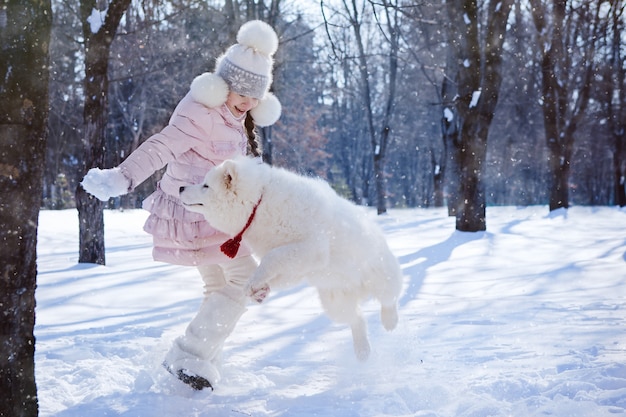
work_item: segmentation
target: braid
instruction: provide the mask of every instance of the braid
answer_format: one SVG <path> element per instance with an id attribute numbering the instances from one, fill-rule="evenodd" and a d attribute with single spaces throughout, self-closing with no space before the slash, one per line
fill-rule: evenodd
<path id="1" fill-rule="evenodd" d="M 256 132 L 256 126 L 252 117 L 248 111 L 245 118 L 244 125 L 248 139 L 248 152 L 254 156 L 257 157 L 261 155 L 260 149 L 259 148 L 259 144 Z"/>

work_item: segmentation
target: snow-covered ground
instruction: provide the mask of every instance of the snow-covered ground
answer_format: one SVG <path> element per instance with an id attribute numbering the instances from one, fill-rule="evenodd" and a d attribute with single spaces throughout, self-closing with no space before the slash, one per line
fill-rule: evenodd
<path id="1" fill-rule="evenodd" d="M 214 392 L 194 392 L 165 372 L 160 364 L 172 340 L 182 333 L 198 307 L 202 297 L 201 280 L 194 269 L 152 262 L 150 237 L 142 231 L 146 211 L 105 212 L 107 266 L 78 264 L 78 223 L 76 210 L 42 211 L 39 224 L 36 371 L 41 416 L 77 417 L 124 416 L 132 417 L 243 416 L 425 416 L 468 417 L 507 416 L 612 417 L 626 414 L 626 210 L 608 207 L 575 207 L 549 214 L 547 207 L 494 207 L 487 210 L 488 232 L 464 233 L 454 231 L 454 220 L 442 209 L 391 210 L 387 216 L 374 217 L 382 226 L 406 276 L 398 328 L 389 334 L 381 328 L 375 302 L 365 303 L 373 352 L 368 362 L 361 364 L 354 358 L 349 328 L 331 322 L 322 313 L 314 291 L 305 286 L 271 295 L 263 305 L 251 305 L 225 346 L 223 379 Z"/>

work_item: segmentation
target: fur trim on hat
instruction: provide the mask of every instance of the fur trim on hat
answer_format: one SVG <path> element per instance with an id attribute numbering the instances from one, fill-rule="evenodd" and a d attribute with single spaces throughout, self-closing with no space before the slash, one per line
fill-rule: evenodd
<path id="1" fill-rule="evenodd" d="M 198 102 L 210 108 L 218 107 L 225 103 L 228 97 L 229 91 L 228 84 L 219 76 L 213 73 L 206 72 L 196 77 L 193 81 L 190 87 L 190 91 L 193 99 Z"/>
<path id="2" fill-rule="evenodd" d="M 280 102 L 273 94 L 268 92 L 263 99 L 259 100 L 258 105 L 250 111 L 250 114 L 254 120 L 255 124 L 260 127 L 265 127 L 274 124 L 280 117 L 282 110 Z"/>

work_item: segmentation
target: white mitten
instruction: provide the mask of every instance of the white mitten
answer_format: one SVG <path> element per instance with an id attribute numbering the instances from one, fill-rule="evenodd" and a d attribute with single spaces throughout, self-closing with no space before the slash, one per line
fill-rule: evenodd
<path id="1" fill-rule="evenodd" d="M 106 202 L 110 197 L 114 197 L 125 194 L 129 191 L 130 181 L 124 176 L 119 168 L 105 169 L 93 168 L 88 171 L 81 183 L 82 187 L 88 192 L 96 197 L 100 200 Z"/>

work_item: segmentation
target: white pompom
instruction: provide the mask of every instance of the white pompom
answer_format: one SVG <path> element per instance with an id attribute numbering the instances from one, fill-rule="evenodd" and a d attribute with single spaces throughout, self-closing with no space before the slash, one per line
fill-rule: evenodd
<path id="1" fill-rule="evenodd" d="M 272 56 L 276 51 L 278 47 L 278 38 L 273 28 L 265 22 L 258 20 L 250 21 L 242 25 L 237 35 L 237 42 L 242 45 L 250 47 L 267 56 Z"/>
<path id="2" fill-rule="evenodd" d="M 256 125 L 260 127 L 265 127 L 274 124 L 279 118 L 282 111 L 282 107 L 278 99 L 273 94 L 268 92 L 263 99 L 261 99 L 256 107 L 250 111 L 250 113 Z"/>
<path id="3" fill-rule="evenodd" d="M 206 72 L 196 77 L 193 81 L 190 88 L 191 95 L 194 100 L 210 108 L 218 107 L 225 103 L 228 97 L 229 91 L 227 83 L 219 76 L 213 73 Z"/>

